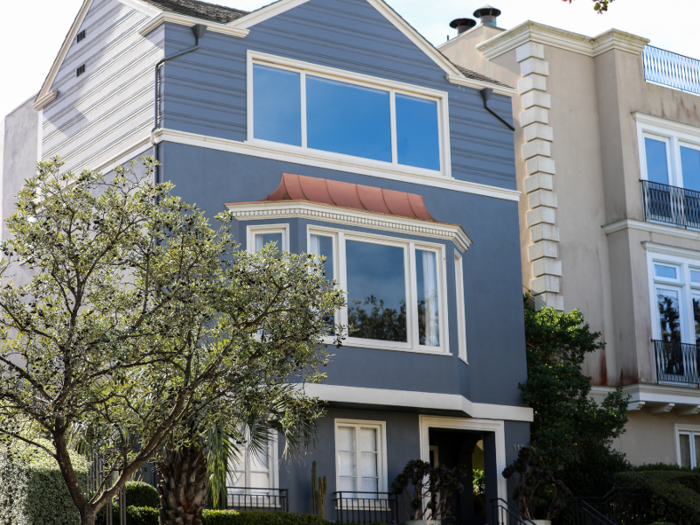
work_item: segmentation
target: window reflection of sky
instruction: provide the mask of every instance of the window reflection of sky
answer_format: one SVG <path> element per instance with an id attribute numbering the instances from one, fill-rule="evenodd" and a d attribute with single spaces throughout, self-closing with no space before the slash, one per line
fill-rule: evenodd
<path id="1" fill-rule="evenodd" d="M 389 92 L 311 76 L 307 76 L 306 86 L 307 108 L 307 144 L 309 148 L 390 162 L 392 161 L 391 144 L 391 130 L 390 99 Z"/>
<path id="2" fill-rule="evenodd" d="M 681 147 L 681 159 L 683 182 L 683 186 L 684 188 L 696 191 L 700 191 L 700 150 L 685 147 Z"/>
<path id="3" fill-rule="evenodd" d="M 437 112 L 437 102 L 401 94 L 395 94 L 397 129 L 397 145 L 398 163 L 427 169 L 440 170 L 438 117 Z"/>
<path id="4" fill-rule="evenodd" d="M 300 74 L 295 72 L 255 64 L 254 69 L 254 130 L 255 138 L 293 145 L 301 146 L 301 109 Z"/>
<path id="5" fill-rule="evenodd" d="M 645 143 L 647 167 L 647 176 L 649 181 L 664 184 L 669 184 L 666 144 L 665 142 L 648 138 L 645 138 Z"/>

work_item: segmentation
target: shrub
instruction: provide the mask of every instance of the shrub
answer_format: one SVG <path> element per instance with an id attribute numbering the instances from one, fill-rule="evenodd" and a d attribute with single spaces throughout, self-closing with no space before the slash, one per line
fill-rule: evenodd
<path id="1" fill-rule="evenodd" d="M 211 510 L 205 509 L 203 517 L 203 525 L 327 525 L 327 523 L 322 517 L 312 514 L 282 513 L 263 511 L 243 511 L 221 510 Z"/>
<path id="2" fill-rule="evenodd" d="M 70 496 L 55 459 L 42 450 L 19 443 L 14 443 L 4 446 L 0 454 L 0 524 L 45 525 L 75 525 L 81 522 L 79 513 Z M 84 457 L 75 452 L 70 452 L 71 460 L 81 485 L 85 486 L 89 464 Z M 38 440 L 43 444 L 50 448 L 48 441 Z"/>
<path id="3" fill-rule="evenodd" d="M 159 525 L 159 508 L 133 506 L 129 505 L 127 508 L 127 519 L 126 521 L 128 525 Z M 112 524 L 119 524 L 119 505 L 113 505 L 113 517 Z"/>
<path id="4" fill-rule="evenodd" d="M 700 475 L 686 470 L 666 470 L 660 471 L 643 470 L 639 471 L 620 473 L 615 476 L 619 481 L 628 486 L 647 489 L 650 494 L 649 502 L 650 506 L 650 518 L 658 522 L 676 523 L 686 525 L 700 525 Z"/>
<path id="5" fill-rule="evenodd" d="M 160 504 L 159 495 L 157 489 L 145 482 L 126 482 L 126 500 L 128 507 L 145 507 L 158 508 Z"/>

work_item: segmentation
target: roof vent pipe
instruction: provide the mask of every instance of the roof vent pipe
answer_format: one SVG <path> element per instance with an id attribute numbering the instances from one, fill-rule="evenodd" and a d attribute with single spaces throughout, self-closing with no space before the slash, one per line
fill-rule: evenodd
<path id="1" fill-rule="evenodd" d="M 477 25 L 476 21 L 470 18 L 459 18 L 450 22 L 450 27 L 457 29 L 459 35 Z"/>
<path id="2" fill-rule="evenodd" d="M 473 16 L 480 19 L 481 23 L 488 26 L 497 27 L 497 19 L 501 14 L 500 10 L 487 4 L 482 7 L 476 10 L 473 14 Z"/>

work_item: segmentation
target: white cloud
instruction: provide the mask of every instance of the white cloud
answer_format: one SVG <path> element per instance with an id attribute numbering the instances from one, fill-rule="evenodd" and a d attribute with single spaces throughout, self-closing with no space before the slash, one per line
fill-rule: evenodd
<path id="1" fill-rule="evenodd" d="M 657 0 L 615 0 L 607 14 L 599 15 L 593 11 L 591 0 L 574 0 L 573 4 L 560 0 L 487 0 L 503 11 L 498 24 L 506 28 L 515 26 L 528 19 L 592 36 L 599 34 L 612 27 L 650 38 L 652 45 L 700 59 L 697 22 L 700 18 L 700 0 L 674 0 L 671 7 Z M 7 23 L 0 35 L 0 69 L 5 76 L 0 91 L 0 115 L 5 115 L 39 89 L 83 0 L 24 0 L 17 2 L 1 0 L 0 14 Z M 454 0 L 387 0 L 390 5 L 429 40 L 437 45 L 445 41 L 448 35 L 456 34 L 448 25 L 453 18 L 470 16 L 474 10 L 482 5 L 482 1 Z M 268 0 L 209 0 L 220 4 L 247 10 L 257 9 L 267 4 Z"/>

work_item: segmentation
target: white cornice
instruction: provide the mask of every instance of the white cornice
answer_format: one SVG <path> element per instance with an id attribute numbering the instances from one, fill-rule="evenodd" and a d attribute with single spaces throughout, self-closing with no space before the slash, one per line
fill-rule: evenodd
<path id="1" fill-rule="evenodd" d="M 157 16 L 161 11 L 152 5 L 146 3 L 140 0 L 118 0 L 119 2 L 150 17 Z"/>
<path id="2" fill-rule="evenodd" d="M 491 60 L 520 46 L 530 41 L 555 47 L 587 56 L 594 57 L 612 49 L 616 49 L 636 54 L 640 54 L 645 45 L 649 43 L 648 39 L 614 29 L 605 32 L 595 37 L 591 37 L 531 21 L 527 21 L 476 46 L 479 51 L 488 59 Z"/>
<path id="3" fill-rule="evenodd" d="M 33 103 L 33 107 L 38 111 L 42 110 L 46 106 L 54 100 L 58 95 L 58 90 L 53 90 L 46 93 L 41 97 L 36 99 Z"/>
<path id="4" fill-rule="evenodd" d="M 697 407 L 700 403 L 700 390 L 692 388 L 677 386 L 642 383 L 634 383 L 636 384 L 627 385 L 622 388 L 622 394 L 625 396 L 630 395 L 630 400 L 628 406 L 629 411 L 652 405 L 662 405 L 673 404 L 676 408 L 682 411 L 684 407 Z M 604 386 L 592 386 L 591 393 L 599 398 L 603 398 L 609 393 L 614 391 L 614 387 Z"/>
<path id="5" fill-rule="evenodd" d="M 446 394 L 374 388 L 350 387 L 325 384 L 306 384 L 303 389 L 307 395 L 318 397 L 324 401 L 342 403 L 351 403 L 364 405 L 406 407 L 428 410 L 441 410 L 461 412 L 473 418 L 493 420 L 503 420 L 533 422 L 533 408 L 525 407 L 479 403 L 475 403 L 458 394 Z"/>
<path id="6" fill-rule="evenodd" d="M 196 18 L 169 12 L 162 12 L 153 18 L 142 27 L 139 32 L 142 36 L 146 36 L 163 23 L 171 23 L 191 27 L 195 25 L 204 23 L 209 31 L 236 37 L 241 38 L 245 38 L 249 32 L 247 29 L 242 29 L 225 24 L 221 24 Z"/>
<path id="7" fill-rule="evenodd" d="M 283 144 L 270 144 L 243 142 L 174 130 L 158 129 L 154 136 L 156 143 L 163 141 L 258 157 L 287 162 L 388 179 L 426 186 L 434 187 L 516 202 L 520 199 L 520 191 L 464 181 L 449 177 L 423 175 L 411 172 L 408 167 L 396 167 L 387 163 L 387 167 L 371 166 L 361 159 L 351 160 L 349 156 L 323 155 L 318 153 L 289 148 L 285 148 Z"/>
<path id="8" fill-rule="evenodd" d="M 250 203 L 234 203 L 225 205 L 235 218 L 242 221 L 299 217 L 327 222 L 337 223 L 399 233 L 432 237 L 451 241 L 463 252 L 467 250 L 472 242 L 462 228 L 458 225 L 425 221 L 316 203 L 301 201 L 262 201 Z"/>
<path id="9" fill-rule="evenodd" d="M 445 76 L 450 83 L 480 90 L 484 88 L 491 88 L 494 93 L 511 97 L 515 96 L 517 93 L 516 89 L 495 84 L 466 77 L 462 75 L 451 75 L 449 74 Z"/>
<path id="10" fill-rule="evenodd" d="M 700 260 L 700 250 L 695 250 L 668 245 L 656 243 L 648 241 L 643 241 L 642 244 L 644 246 L 645 250 L 652 253 L 668 255 L 689 259 Z M 700 240 L 700 232 L 697 239 Z"/>
<path id="11" fill-rule="evenodd" d="M 670 226 L 632 219 L 624 219 L 613 223 L 605 225 L 602 228 L 605 233 L 609 235 L 626 229 L 630 229 L 652 233 L 661 234 L 684 239 L 700 240 L 700 232 L 696 231 L 687 230 Z"/>

